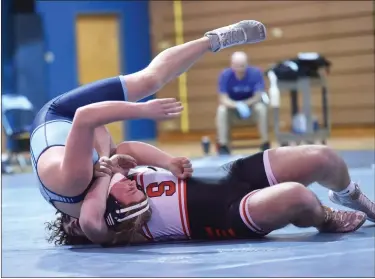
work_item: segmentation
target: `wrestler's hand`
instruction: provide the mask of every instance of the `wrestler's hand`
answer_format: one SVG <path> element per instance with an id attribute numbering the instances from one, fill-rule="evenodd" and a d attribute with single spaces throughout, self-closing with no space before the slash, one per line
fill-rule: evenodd
<path id="1" fill-rule="evenodd" d="M 185 179 L 192 176 L 193 170 L 192 165 L 189 159 L 185 157 L 176 157 L 171 160 L 171 161 L 168 166 L 168 170 L 175 176 L 181 179 Z"/>
<path id="2" fill-rule="evenodd" d="M 133 168 L 137 166 L 137 162 L 136 161 L 132 156 L 121 154 L 115 154 L 117 155 L 113 155 L 110 159 L 110 166 L 113 174 L 114 173 L 120 173 L 126 176 L 131 168 Z"/>
<path id="3" fill-rule="evenodd" d="M 108 157 L 102 156 L 94 166 L 94 177 L 97 178 L 97 177 L 110 176 L 112 175 L 111 161 L 110 160 Z"/>
<path id="4" fill-rule="evenodd" d="M 143 106 L 142 107 L 144 117 L 147 118 L 159 120 L 168 119 L 180 116 L 183 109 L 181 102 L 178 102 L 176 99 L 172 98 L 166 98 L 164 99 L 156 99 L 145 102 Z"/>

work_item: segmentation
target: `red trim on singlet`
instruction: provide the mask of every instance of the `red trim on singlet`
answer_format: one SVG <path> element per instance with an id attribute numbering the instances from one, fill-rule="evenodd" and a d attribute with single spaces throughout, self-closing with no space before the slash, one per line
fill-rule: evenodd
<path id="1" fill-rule="evenodd" d="M 148 226 L 146 222 L 144 225 L 144 227 L 146 231 L 149 235 L 150 238 L 153 242 L 154 238 L 151 232 L 150 231 Z M 144 190 L 145 191 L 146 191 L 143 178 L 144 173 L 143 172 L 139 174 L 140 180 L 139 178 L 140 182 L 140 183 L 142 187 Z M 138 173 L 137 174 L 138 176 Z"/>
<path id="2" fill-rule="evenodd" d="M 142 226 L 142 228 L 140 232 L 141 235 L 145 237 L 148 241 L 152 241 L 153 240 L 151 236 L 146 234 L 149 232 L 146 231 L 145 233 L 144 229 L 146 230 L 145 226 Z M 137 172 L 137 173 L 132 174 L 135 176 L 135 179 L 138 184 L 138 178 L 140 174 L 140 173 Z M 143 187 L 142 184 L 141 186 Z"/>
<path id="3" fill-rule="evenodd" d="M 251 192 L 244 198 L 242 206 L 242 212 L 246 220 L 248 225 L 250 226 L 253 231 L 258 233 L 263 234 L 264 232 L 258 229 L 253 225 L 248 216 L 247 213 L 246 209 L 247 201 L 253 194 L 257 192 L 257 190 L 256 190 L 252 192 Z"/>
<path id="4" fill-rule="evenodd" d="M 182 196 L 183 192 L 181 180 L 179 178 L 178 181 L 178 189 L 179 187 L 178 196 L 179 210 L 180 214 L 180 218 L 184 234 L 185 234 L 186 238 L 188 238 L 187 230 L 186 229 L 184 219 L 182 207 Z"/>
<path id="5" fill-rule="evenodd" d="M 184 199 L 185 205 L 184 203 L 185 209 L 185 216 L 187 228 L 188 234 L 189 239 L 191 235 L 191 233 L 190 224 L 188 212 L 187 197 L 187 189 L 186 180 L 182 180 L 182 185 L 183 189 Z"/>

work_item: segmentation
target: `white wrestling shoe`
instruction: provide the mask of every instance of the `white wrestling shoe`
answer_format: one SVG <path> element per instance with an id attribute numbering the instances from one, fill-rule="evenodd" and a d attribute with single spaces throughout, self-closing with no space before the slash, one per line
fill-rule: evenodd
<path id="1" fill-rule="evenodd" d="M 253 20 L 246 20 L 238 23 L 220 28 L 210 31 L 204 34 L 210 39 L 212 53 L 213 52 L 217 52 L 223 49 L 231 47 L 236 45 L 251 44 L 257 43 L 262 41 L 266 39 L 266 29 L 264 25 L 260 22 Z"/>
<path id="2" fill-rule="evenodd" d="M 353 193 L 347 196 L 340 196 L 338 195 L 334 192 L 330 190 L 328 196 L 329 194 L 329 199 L 334 203 L 345 206 L 346 207 L 363 212 L 367 215 L 367 219 L 370 221 L 375 222 L 375 202 L 371 201 L 366 195 L 362 193 L 361 189 L 359 188 L 357 184 L 355 184 L 355 189 Z"/>

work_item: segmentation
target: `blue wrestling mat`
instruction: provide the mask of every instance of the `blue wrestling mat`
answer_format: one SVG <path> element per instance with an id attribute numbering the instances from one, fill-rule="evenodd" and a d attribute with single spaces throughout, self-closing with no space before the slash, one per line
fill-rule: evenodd
<path id="1" fill-rule="evenodd" d="M 191 242 L 147 245 L 104 249 L 96 246 L 78 247 L 57 247 L 45 241 L 44 222 L 53 219 L 54 211 L 42 198 L 36 185 L 36 180 L 32 174 L 3 176 L 2 203 L 2 276 L 7 277 L 375 277 L 375 225 L 368 222 L 356 232 L 351 234 L 319 234 L 313 229 L 298 229 L 292 226 L 287 227 L 272 234 L 264 240 L 205 242 Z M 374 151 L 356 152 L 341 154 L 350 166 L 353 180 L 358 181 L 364 192 L 374 200 Z M 215 175 L 217 167 L 236 158 L 228 156 L 224 157 L 210 157 L 198 159 L 193 162 L 197 174 Z M 311 188 L 323 202 L 332 205 L 328 200 L 327 190 L 314 184 Z"/>

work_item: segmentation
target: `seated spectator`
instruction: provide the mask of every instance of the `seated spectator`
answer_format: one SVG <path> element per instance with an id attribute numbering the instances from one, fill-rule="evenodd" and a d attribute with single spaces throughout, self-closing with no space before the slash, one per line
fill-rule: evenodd
<path id="1" fill-rule="evenodd" d="M 218 150 L 219 154 L 230 154 L 229 142 L 229 130 L 230 120 L 234 117 L 239 117 L 246 120 L 255 116 L 257 121 L 259 133 L 261 137 L 262 143 L 260 147 L 263 150 L 269 149 L 270 145 L 268 135 L 268 111 L 267 106 L 263 100 L 266 95 L 263 74 L 261 70 L 248 64 L 248 56 L 243 52 L 234 52 L 231 58 L 231 67 L 224 70 L 221 74 L 218 81 L 219 99 L 219 105 L 217 109 L 216 121 L 218 138 Z"/>

